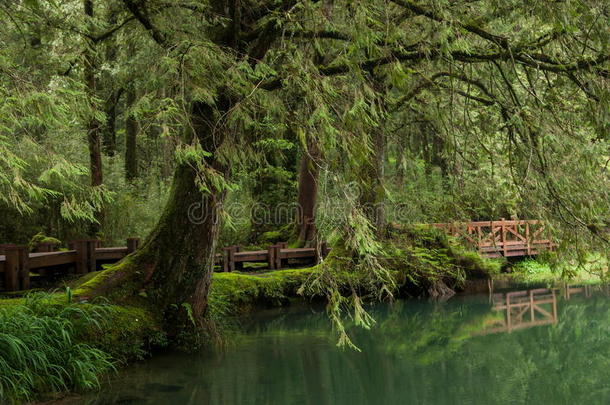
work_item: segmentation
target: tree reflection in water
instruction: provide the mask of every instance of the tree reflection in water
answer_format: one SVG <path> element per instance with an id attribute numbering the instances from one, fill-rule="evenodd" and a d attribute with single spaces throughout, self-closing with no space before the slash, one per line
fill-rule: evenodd
<path id="1" fill-rule="evenodd" d="M 374 308 L 374 314 L 379 323 L 370 331 L 352 330 L 361 352 L 338 349 L 324 312 L 307 309 L 276 311 L 251 319 L 245 327 L 246 332 L 236 337 L 226 350 L 214 350 L 195 356 L 167 354 L 131 368 L 112 381 L 106 390 L 90 398 L 89 403 L 212 404 L 470 404 L 572 404 L 576 403 L 603 404 L 610 402 L 610 303 L 602 287 L 571 287 L 558 290 L 540 289 L 494 295 L 491 304 L 487 297 L 462 297 L 443 303 L 419 301 L 402 301 Z"/>

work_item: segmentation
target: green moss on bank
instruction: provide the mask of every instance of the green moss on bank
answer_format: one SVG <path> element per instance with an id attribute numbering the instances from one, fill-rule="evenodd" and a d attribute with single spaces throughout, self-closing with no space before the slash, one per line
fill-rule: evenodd
<path id="1" fill-rule="evenodd" d="M 257 307 L 264 306 L 279 306 L 287 304 L 291 299 L 297 297 L 297 290 L 314 272 L 316 268 L 280 270 L 259 274 L 221 273 L 214 273 L 209 299 L 209 309 L 213 316 L 228 315 L 239 315 L 250 311 Z"/>

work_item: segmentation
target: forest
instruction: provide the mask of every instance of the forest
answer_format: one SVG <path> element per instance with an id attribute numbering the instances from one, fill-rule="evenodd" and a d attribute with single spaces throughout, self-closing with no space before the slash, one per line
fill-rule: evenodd
<path id="1" fill-rule="evenodd" d="M 0 274 L 0 404 L 55 399 L 101 389 L 128 365 L 145 361 L 159 351 L 194 352 L 239 344 L 243 318 L 296 305 L 319 307 L 324 316 L 310 326 L 306 318 L 277 332 L 301 339 L 307 333 L 327 335 L 334 361 L 363 352 L 368 356 L 416 355 L 404 346 L 424 338 L 379 309 L 378 305 L 409 306 L 410 299 L 428 297 L 442 301 L 476 281 L 558 283 L 606 281 L 610 236 L 610 2 L 606 0 L 209 0 L 0 0 Z M 206 398 L 209 403 L 274 403 L 246 389 Z M 438 322 L 454 324 L 448 310 L 405 315 L 405 322 L 423 322 L 422 334 Z M 33 265 L 36 257 L 50 251 L 76 265 Z M 124 246 L 128 238 L 137 238 L 113 260 L 102 263 L 104 248 Z M 509 258 L 507 236 L 526 245 L 519 258 Z M 381 348 L 370 343 L 380 327 L 387 345 Z M 529 239 L 544 238 L 544 249 L 533 250 Z M 492 243 L 483 250 L 481 232 L 491 232 Z M 451 344 L 443 353 L 455 353 L 470 344 Z M 323 401 L 341 404 L 339 389 Z M 420 370 L 399 370 L 423 380 Z M 389 327 L 404 330 L 401 343 Z M 375 403 L 367 393 L 355 403 Z M 570 384 L 563 399 L 575 397 Z M 560 344 L 559 330 L 549 344 Z M 318 361 L 304 355 L 309 368 Z M 588 380 L 594 390 L 604 383 Z M 510 350 L 497 348 L 498 359 Z"/>

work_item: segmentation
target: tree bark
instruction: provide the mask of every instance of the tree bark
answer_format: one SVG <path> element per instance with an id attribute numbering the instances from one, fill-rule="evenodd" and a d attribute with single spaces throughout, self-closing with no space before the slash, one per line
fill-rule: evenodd
<path id="1" fill-rule="evenodd" d="M 179 164 L 175 170 L 170 196 L 160 219 L 139 250 L 117 265 L 94 287 L 81 293 L 81 297 L 105 295 L 119 300 L 132 299 L 144 292 L 152 304 L 162 313 L 169 332 L 189 326 L 191 319 L 201 323 L 207 306 L 207 299 L 215 258 L 216 245 L 219 231 L 219 213 L 225 197 L 225 191 L 213 189 L 205 193 L 200 191 L 197 184 L 203 174 L 198 168 L 197 162 Z M 196 136 L 202 148 L 211 154 L 202 164 L 220 176 L 227 176 L 227 168 L 216 159 L 216 150 L 224 139 L 224 134 L 216 128 L 216 123 L 231 107 L 231 102 L 221 96 L 215 108 L 201 102 L 193 103 L 191 109 L 191 125 L 188 131 L 186 144 Z"/>
<path id="2" fill-rule="evenodd" d="M 317 145 L 314 141 L 310 141 L 307 146 L 307 150 L 303 151 L 300 161 L 298 188 L 298 216 L 296 224 L 296 229 L 297 241 L 299 246 L 306 246 L 312 243 L 315 239 L 316 232 L 315 221 L 315 213 L 317 201 L 319 170 L 319 149 Z"/>
<path id="3" fill-rule="evenodd" d="M 116 153 L 116 122 L 117 110 L 116 106 L 119 96 L 118 92 L 114 91 L 106 101 L 104 111 L 105 109 L 106 120 L 103 132 L 103 142 L 105 153 L 109 156 L 113 157 Z"/>
<path id="4" fill-rule="evenodd" d="M 132 108 L 136 101 L 136 93 L 133 86 L 129 86 L 126 96 L 125 134 L 125 176 L 128 181 L 132 181 L 138 177 L 137 145 L 138 123 L 134 116 L 129 110 Z"/>

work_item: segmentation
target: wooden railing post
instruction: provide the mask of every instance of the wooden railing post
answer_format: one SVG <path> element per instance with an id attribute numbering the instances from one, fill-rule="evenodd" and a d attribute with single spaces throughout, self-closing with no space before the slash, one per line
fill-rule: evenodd
<path id="1" fill-rule="evenodd" d="M 527 221 L 525 225 L 526 225 L 525 229 L 526 245 L 527 255 L 530 256 L 531 254 L 531 249 L 530 232 L 529 221 Z"/>
<path id="2" fill-rule="evenodd" d="M 237 245 L 236 245 L 234 246 L 233 247 L 234 251 L 233 255 L 234 261 L 234 269 L 241 270 L 243 270 L 244 264 L 243 262 L 239 262 L 235 261 L 235 253 L 237 253 L 241 251 L 241 246 Z"/>
<path id="3" fill-rule="evenodd" d="M 134 252 L 139 248 L 140 242 L 140 238 L 127 238 L 126 242 L 127 250 L 127 254 L 130 254 Z"/>
<path id="4" fill-rule="evenodd" d="M 505 218 L 502 218 L 501 221 L 501 241 L 503 252 L 504 257 L 508 256 L 507 255 L 506 235 L 506 223 Z"/>
<path id="5" fill-rule="evenodd" d="M 282 260 L 281 253 L 282 245 L 280 244 L 276 244 L 275 246 L 274 244 L 275 254 L 275 262 L 276 260 L 275 268 L 277 269 L 281 269 L 282 267 Z"/>
<path id="6" fill-rule="evenodd" d="M 26 290 L 30 288 L 29 267 L 29 254 L 26 246 L 8 245 L 5 248 L 5 289 L 9 291 Z"/>
<path id="7" fill-rule="evenodd" d="M 72 245 L 76 251 L 76 274 L 85 274 L 92 272 L 96 270 L 96 254 L 95 250 L 100 244 L 100 240 L 78 240 L 72 242 Z"/>
<path id="8" fill-rule="evenodd" d="M 268 266 L 270 270 L 276 269 L 276 245 L 272 245 L 267 248 L 268 257 Z"/>
<path id="9" fill-rule="evenodd" d="M 236 247 L 234 246 L 231 246 L 223 248 L 224 255 L 223 256 L 223 271 L 226 272 L 231 272 L 235 270 L 235 257 Z"/>

